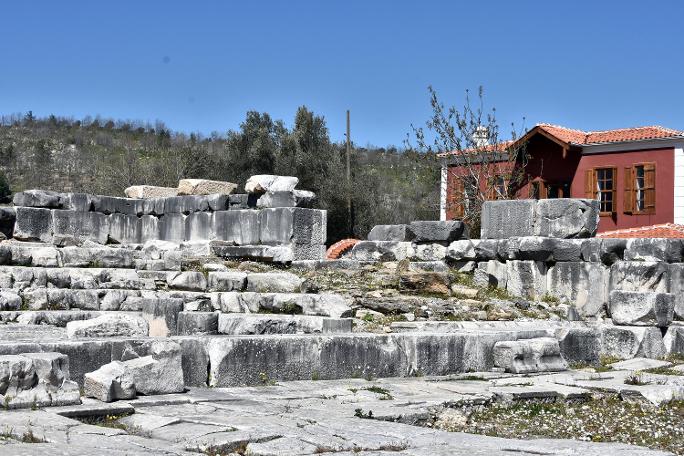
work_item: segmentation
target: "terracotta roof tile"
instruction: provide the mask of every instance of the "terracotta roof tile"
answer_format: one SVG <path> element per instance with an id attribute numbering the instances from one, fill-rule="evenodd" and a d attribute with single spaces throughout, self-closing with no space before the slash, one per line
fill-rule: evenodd
<path id="1" fill-rule="evenodd" d="M 684 225 L 668 223 L 663 224 L 618 230 L 599 233 L 596 237 L 603 238 L 679 238 L 684 239 Z"/>
<path id="2" fill-rule="evenodd" d="M 650 126 L 586 132 L 549 124 L 538 124 L 537 126 L 543 129 L 557 138 L 565 142 L 581 145 L 600 143 L 625 142 L 643 140 L 684 136 L 684 132 L 658 126 Z"/>

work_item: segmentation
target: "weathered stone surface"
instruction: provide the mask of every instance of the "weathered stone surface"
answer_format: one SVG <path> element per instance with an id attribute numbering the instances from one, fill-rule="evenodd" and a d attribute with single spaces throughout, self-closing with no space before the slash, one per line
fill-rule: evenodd
<path id="1" fill-rule="evenodd" d="M 603 355 L 616 357 L 620 359 L 630 359 L 636 357 L 655 358 L 659 358 L 665 355 L 666 351 L 661 330 L 655 327 L 620 326 L 606 325 L 601 326 L 602 350 Z"/>
<path id="2" fill-rule="evenodd" d="M 495 260 L 488 260 L 490 261 L 480 262 L 474 272 L 473 281 L 474 284 L 481 287 L 489 287 L 505 289 L 507 281 L 507 271 L 506 264 Z"/>
<path id="3" fill-rule="evenodd" d="M 124 194 L 129 198 L 145 199 L 152 198 L 170 197 L 178 195 L 178 188 L 161 187 L 145 185 L 130 186 L 124 190 Z"/>
<path id="4" fill-rule="evenodd" d="M 192 291 L 205 291 L 207 288 L 207 278 L 202 272 L 194 271 L 186 271 L 176 274 L 169 282 L 170 288 L 179 290 Z"/>
<path id="5" fill-rule="evenodd" d="M 548 294 L 572 305 L 582 318 L 600 316 L 606 305 L 608 300 L 608 290 L 609 274 L 608 269 L 600 263 L 574 262 L 557 263 L 548 270 L 546 287 Z"/>
<path id="6" fill-rule="evenodd" d="M 301 207 L 308 208 L 312 207 L 316 199 L 316 195 L 314 192 L 303 190 L 294 190 L 292 191 L 270 191 L 265 193 L 259 197 L 256 203 L 256 207 L 261 208 L 295 207 Z"/>
<path id="7" fill-rule="evenodd" d="M 208 180 L 204 179 L 183 179 L 179 181 L 178 188 L 178 195 L 206 195 L 217 194 L 228 195 L 234 193 L 238 186 L 239 185 L 229 182 Z"/>
<path id="8" fill-rule="evenodd" d="M 195 335 L 216 334 L 218 330 L 218 313 L 212 312 L 190 311 L 183 311 L 178 314 L 178 323 L 177 335 Z"/>
<path id="9" fill-rule="evenodd" d="M 436 294 L 448 296 L 449 294 L 449 278 L 446 273 L 432 272 L 402 272 L 399 277 L 399 284 L 401 288 L 408 290 L 432 294 Z"/>
<path id="10" fill-rule="evenodd" d="M 183 310 L 184 306 L 183 299 L 163 297 L 165 298 L 144 298 L 142 301 L 142 317 L 149 327 L 149 335 L 152 337 L 168 337 L 176 334 L 178 323 L 178 314 Z"/>
<path id="11" fill-rule="evenodd" d="M 175 213 L 169 213 L 160 218 L 158 224 L 160 240 L 166 241 L 181 242 L 186 239 L 185 226 L 185 217 L 183 214 Z"/>
<path id="12" fill-rule="evenodd" d="M 513 341 L 500 341 L 495 343 L 493 349 L 494 365 L 503 368 L 508 372 L 515 373 L 528 373 L 562 371 L 567 369 L 567 364 L 561 354 L 558 340 L 554 338 L 533 338 Z"/>
<path id="13" fill-rule="evenodd" d="M 295 293 L 299 291 L 304 280 L 294 274 L 286 272 L 270 272 L 268 273 L 252 273 L 247 276 L 247 291 L 266 293 L 270 292 L 285 293 Z"/>
<path id="14" fill-rule="evenodd" d="M 459 239 L 468 239 L 468 227 L 461 221 L 453 220 L 451 221 L 414 221 L 409 224 L 409 230 L 415 235 L 413 242 L 436 242 L 449 243 Z"/>
<path id="15" fill-rule="evenodd" d="M 0 265 L 6 265 L 11 263 L 12 259 L 12 250 L 8 247 L 0 245 Z"/>
<path id="16" fill-rule="evenodd" d="M 637 291 L 649 291 L 661 293 L 668 292 L 670 278 L 669 275 L 670 270 L 667 264 L 662 262 L 628 261 L 618 261 L 611 266 L 610 273 L 610 290 Z"/>
<path id="17" fill-rule="evenodd" d="M 136 216 L 116 213 L 109 216 L 109 221 L 108 240 L 110 243 L 123 244 L 136 244 L 141 242 L 141 230 L 142 224 L 141 219 Z"/>
<path id="18" fill-rule="evenodd" d="M 670 275 L 669 292 L 674 295 L 675 302 L 674 305 L 674 320 L 684 321 L 684 264 L 673 264 L 669 266 Z"/>
<path id="19" fill-rule="evenodd" d="M 15 193 L 13 199 L 13 204 L 18 207 L 26 207 L 45 208 L 58 209 L 62 208 L 61 193 L 51 191 L 34 189 L 35 190 L 26 190 L 22 192 Z"/>
<path id="20" fill-rule="evenodd" d="M 408 242 L 392 242 L 370 241 L 361 241 L 354 245 L 351 251 L 351 258 L 358 261 L 371 261 L 375 262 L 398 261 L 415 256 L 415 249 L 412 243 Z"/>
<path id="21" fill-rule="evenodd" d="M 674 295 L 667 293 L 639 292 L 629 291 L 613 290 L 610 294 L 610 312 L 613 322 L 617 325 L 654 326 L 665 327 L 671 324 L 673 319 L 674 307 Z"/>
<path id="22" fill-rule="evenodd" d="M 517 236 L 530 236 L 535 234 L 536 204 L 536 200 L 516 200 L 512 201 L 487 201 L 483 203 L 481 219 L 481 239 L 504 239 Z"/>
<path id="23" fill-rule="evenodd" d="M 237 245 L 250 245 L 259 244 L 260 240 L 259 219 L 259 212 L 252 210 L 231 210 L 227 211 L 214 212 L 214 224 L 213 231 L 217 240 L 231 242 Z"/>
<path id="24" fill-rule="evenodd" d="M 110 402 L 123 399 L 133 399 L 136 395 L 136 391 L 134 383 L 130 373 L 121 361 L 114 361 L 99 368 L 99 369 L 85 374 L 84 389 L 84 394 L 88 397 L 92 397 L 104 402 Z"/>
<path id="25" fill-rule="evenodd" d="M 554 335 L 559 342 L 560 349 L 564 359 L 569 362 L 583 362 L 591 364 L 595 364 L 599 362 L 602 348 L 602 339 L 600 330 L 593 327 L 569 327 L 565 326 L 556 330 Z"/>
<path id="26" fill-rule="evenodd" d="M 247 274 L 241 271 L 214 271 L 208 273 L 208 288 L 212 291 L 239 291 L 244 290 L 246 286 Z"/>
<path id="27" fill-rule="evenodd" d="M 258 210 L 259 220 L 259 239 L 261 244 L 284 244 L 291 243 L 321 245 L 325 244 L 327 233 L 327 212 L 321 210 L 301 208 L 274 208 Z"/>
<path id="28" fill-rule="evenodd" d="M 682 262 L 682 255 L 683 243 L 681 239 L 637 238 L 639 239 L 629 239 L 627 242 L 627 247 L 623 254 L 626 261 L 647 261 L 651 262 L 662 261 L 671 263 Z"/>
<path id="29" fill-rule="evenodd" d="M 446 259 L 448 248 L 443 245 L 436 243 L 417 244 L 414 249 L 414 253 L 411 259 L 414 260 L 424 262 L 440 262 Z"/>
<path id="30" fill-rule="evenodd" d="M 183 392 L 185 388 L 182 361 L 182 348 L 176 341 L 153 341 L 149 350 L 150 355 L 123 361 L 124 369 L 133 382 L 136 393 L 147 395 L 156 395 Z"/>
<path id="31" fill-rule="evenodd" d="M 546 289 L 546 266 L 543 262 L 537 261 L 527 261 L 513 260 L 506 263 L 506 274 L 507 278 L 506 285 L 506 290 L 513 296 L 517 296 L 532 299 L 538 299 L 545 295 Z"/>
<path id="32" fill-rule="evenodd" d="M 269 314 L 265 315 L 253 314 L 219 314 L 218 319 L 218 330 L 219 334 L 234 335 L 292 334 L 337 333 L 351 332 L 352 328 L 351 319 L 332 319 L 324 317 L 300 315 Z"/>
<path id="33" fill-rule="evenodd" d="M 475 247 L 478 241 L 476 240 L 457 240 L 450 243 L 448 247 L 447 253 L 447 257 L 451 260 L 457 261 L 468 260 L 477 260 L 478 256 Z"/>
<path id="34" fill-rule="evenodd" d="M 684 326 L 671 326 L 667 331 L 663 339 L 666 351 L 669 354 L 675 354 L 684 355 Z"/>
<path id="35" fill-rule="evenodd" d="M 147 323 L 143 318 L 125 314 L 107 313 L 90 320 L 76 321 L 68 322 L 66 326 L 68 338 L 91 338 L 114 337 L 135 337 L 148 335 L 148 327 Z"/>
<path id="36" fill-rule="evenodd" d="M 13 236 L 16 239 L 23 241 L 36 241 L 48 243 L 52 241 L 53 229 L 52 212 L 48 209 L 35 208 L 29 207 L 16 207 L 16 219 Z"/>
<path id="37" fill-rule="evenodd" d="M 254 175 L 248 179 L 245 185 L 245 191 L 248 193 L 252 193 L 261 194 L 269 191 L 273 192 L 282 191 L 290 192 L 293 191 L 299 182 L 298 178 L 290 176 L 262 175 Z"/>
<path id="38" fill-rule="evenodd" d="M 367 237 L 369 241 L 400 242 L 412 241 L 415 236 L 406 224 L 400 224 L 398 225 L 377 225 L 372 228 Z"/>
<path id="39" fill-rule="evenodd" d="M 7 239 L 11 238 L 13 234 L 16 217 L 16 211 L 14 207 L 0 207 L 0 238 L 4 237 Z"/>
<path id="40" fill-rule="evenodd" d="M 58 250 L 59 254 L 59 262 L 62 267 L 87 268 L 87 267 L 108 268 L 131 268 L 134 264 L 132 251 L 127 249 L 102 247 L 98 248 L 74 247 L 66 247 Z"/>
<path id="41" fill-rule="evenodd" d="M 535 230 L 535 235 L 559 238 L 582 238 L 593 237 L 597 232 L 599 221 L 599 204 L 598 200 L 581 199 L 559 198 L 557 199 L 542 199 L 537 201 L 536 215 L 537 219 Z"/>
<path id="42" fill-rule="evenodd" d="M 0 310 L 19 310 L 22 304 L 22 300 L 19 294 L 11 291 L 6 291 L 2 290 L 4 291 L 0 291 Z"/>

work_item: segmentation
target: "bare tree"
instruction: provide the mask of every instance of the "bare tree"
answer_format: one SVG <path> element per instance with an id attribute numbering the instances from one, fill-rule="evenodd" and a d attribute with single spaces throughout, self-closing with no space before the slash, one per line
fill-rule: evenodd
<path id="1" fill-rule="evenodd" d="M 464 105 L 459 109 L 453 106 L 447 108 L 440 102 L 436 91 L 429 87 L 432 116 L 426 123 L 426 128 L 412 126 L 419 150 L 436 153 L 441 158 L 447 184 L 450 189 L 446 203 L 452 217 L 462 219 L 470 225 L 471 231 L 479 232 L 482 203 L 487 200 L 498 199 L 509 199 L 514 195 L 524 179 L 524 166 L 527 160 L 525 145 L 517 142 L 518 135 L 513 124 L 511 126 L 511 140 L 501 141 L 495 108 L 486 112 L 484 105 L 484 93 L 481 86 L 478 91 L 478 101 L 476 105 L 472 103 L 469 91 L 466 91 Z"/>

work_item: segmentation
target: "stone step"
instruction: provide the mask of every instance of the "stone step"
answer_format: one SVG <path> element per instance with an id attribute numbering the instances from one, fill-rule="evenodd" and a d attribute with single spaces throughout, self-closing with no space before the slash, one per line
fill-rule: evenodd
<path id="1" fill-rule="evenodd" d="M 212 292 L 133 290 L 111 289 L 64 289 L 40 287 L 28 289 L 0 289 L 0 310 L 12 311 L 25 310 L 45 310 L 122 311 L 142 311 L 144 299 L 173 300 L 180 300 L 184 311 L 219 311 L 227 313 L 263 313 L 296 314 L 331 317 L 337 318 L 351 316 L 351 299 L 335 294 L 272 293 L 266 292 Z"/>
<path id="2" fill-rule="evenodd" d="M 0 266 L 0 288 L 13 289 L 21 289 L 47 287 L 65 289 L 95 289 L 148 290 L 166 289 L 186 291 L 217 291 L 300 292 L 304 280 L 292 273 L 281 271 L 254 273 L 228 269 L 218 264 L 208 264 L 199 270 L 179 271 L 139 271 L 134 269 L 69 267 L 61 268 L 12 266 Z"/>
<path id="3" fill-rule="evenodd" d="M 225 335 L 179 336 L 167 338 L 179 343 L 183 350 L 182 366 L 186 386 L 226 386 L 271 384 L 278 381 L 295 380 L 419 376 L 424 375 L 440 375 L 491 370 L 494 366 L 493 349 L 495 342 L 515 339 L 510 331 L 492 331 L 485 333 L 465 331 L 451 334 L 411 333 L 378 335 L 365 333 L 352 334 L 258 335 L 229 336 Z M 45 351 L 59 352 L 69 356 L 72 379 L 82 385 L 85 373 L 94 371 L 113 361 L 149 355 L 151 344 L 159 338 L 136 338 L 66 339 L 63 328 L 58 332 L 44 330 L 18 333 L 12 325 L 0 325 L 0 355 Z"/>
<path id="4" fill-rule="evenodd" d="M 202 335 L 211 334 L 244 335 L 285 334 L 323 334 L 348 333 L 352 331 L 352 319 L 347 318 L 343 319 L 316 316 L 269 314 L 230 314 L 214 312 L 183 312 L 178 313 L 177 335 Z"/>

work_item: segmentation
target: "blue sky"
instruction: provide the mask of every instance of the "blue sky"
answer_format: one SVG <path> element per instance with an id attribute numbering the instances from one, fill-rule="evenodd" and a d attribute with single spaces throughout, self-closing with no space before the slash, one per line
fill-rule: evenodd
<path id="1" fill-rule="evenodd" d="M 510 131 L 509 124 L 548 122 L 589 130 L 656 124 L 684 130 L 684 34 L 681 23 L 684 7 L 682 0 L 644 1 L 621 0 L 557 2 L 541 1 L 327 1 L 132 1 L 100 2 L 92 1 L 16 1 L 3 3 L 0 30 L 0 113 L 33 111 L 39 115 L 55 114 L 80 118 L 90 114 L 122 119 L 161 120 L 175 130 L 209 132 L 237 129 L 247 110 L 265 111 L 290 124 L 297 106 L 304 104 L 326 118 L 333 140 L 343 140 L 346 108 L 352 111 L 352 137 L 357 144 L 400 145 L 413 124 L 423 124 L 430 114 L 426 86 L 433 85 L 447 104 L 461 104 L 464 90 L 484 86 L 487 105 L 496 107 L 502 131 Z"/>

